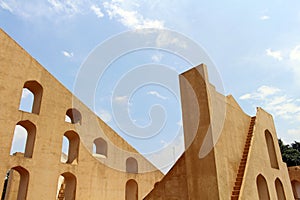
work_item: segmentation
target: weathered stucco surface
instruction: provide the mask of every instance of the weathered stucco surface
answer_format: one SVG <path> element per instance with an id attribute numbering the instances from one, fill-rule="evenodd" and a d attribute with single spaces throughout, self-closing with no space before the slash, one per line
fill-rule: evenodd
<path id="1" fill-rule="evenodd" d="M 184 73 L 179 76 L 186 150 L 169 172 L 165 176 L 150 163 L 83 104 L 77 99 L 36 61 L 8 36 L 1 29 L 0 34 L 0 146 L 0 177 L 3 181 L 9 169 L 11 170 L 8 182 L 0 181 L 0 188 L 7 184 L 6 199 L 56 199 L 59 192 L 64 193 L 65 199 L 97 199 L 118 200 L 122 199 L 171 200 L 180 200 L 184 199 L 197 200 L 238 199 L 243 200 L 268 199 L 289 200 L 294 198 L 287 167 L 282 161 L 272 116 L 259 107 L 255 117 L 251 117 L 244 113 L 232 96 L 224 96 L 216 91 L 214 87 L 209 83 L 206 67 L 201 65 Z M 10 156 L 10 151 L 16 125 L 21 125 L 28 130 L 28 147 L 23 154 L 19 153 Z M 19 106 L 23 87 L 28 88 L 35 94 L 35 101 L 32 113 L 20 111 Z M 107 147 L 104 151 L 105 156 L 91 155 L 93 141 L 100 137 Z M 66 163 L 61 162 L 62 139 L 64 135 L 69 138 L 71 150 Z M 65 122 L 65 117 L 68 110 L 73 108 L 74 104 L 81 117 L 76 124 L 78 115 L 74 116 L 74 124 Z M 132 158 L 137 164 L 136 168 L 129 174 L 126 164 L 128 158 Z M 290 170 L 290 175 L 300 182 L 298 175 L 292 175 Z M 110 167 L 120 165 L 121 169 Z M 61 183 L 67 184 L 60 188 Z M 84 138 L 79 137 L 84 134 Z"/>
<path id="2" fill-rule="evenodd" d="M 65 121 L 66 111 L 74 105 L 72 101 L 74 99 L 73 95 L 15 42 L 1 30 L 0 35 L 0 102 L 1 106 L 0 113 L 0 146 L 0 174 L 1 180 L 4 180 L 6 174 L 9 169 L 16 169 L 13 174 L 18 174 L 17 171 L 24 175 L 28 172 L 28 179 L 27 199 L 56 199 L 59 175 L 68 172 L 76 177 L 76 199 L 112 199 L 116 200 L 125 199 L 125 194 L 126 182 L 131 179 L 136 180 L 138 187 L 138 199 L 142 198 L 151 191 L 155 183 L 163 177 L 163 174 L 144 158 L 124 140 L 85 106 L 78 101 L 75 108 L 80 112 L 82 117 L 81 124 L 72 124 Z M 84 139 L 89 141 L 92 149 L 93 140 L 100 136 L 108 143 L 107 158 L 98 158 L 93 157 L 81 140 L 78 146 L 78 157 L 71 163 L 61 163 L 61 157 L 62 141 L 64 134 L 69 131 L 75 131 L 80 136 L 81 134 L 90 135 Z M 36 128 L 33 152 L 31 157 L 26 157 L 22 154 L 10 155 L 10 151 L 14 134 L 16 124 L 30 121 Z M 38 114 L 25 112 L 19 110 L 19 106 L 23 87 L 27 81 L 37 81 L 42 87 L 42 95 Z M 145 173 L 126 173 L 126 159 L 130 157 L 135 158 L 138 164 L 138 171 L 145 171 Z M 124 168 L 120 170 L 108 167 L 110 163 L 115 163 Z M 90 126 L 91 121 L 97 121 L 97 126 Z M 3 188 L 4 181 L 1 181 L 0 187 Z M 24 169 L 28 171 L 23 173 Z"/>
<path id="3" fill-rule="evenodd" d="M 290 181 L 286 165 L 282 160 L 272 116 L 267 113 L 261 108 L 257 108 L 256 117 L 253 118 L 244 113 L 232 96 L 224 96 L 218 93 L 213 86 L 209 84 L 205 65 L 201 65 L 180 75 L 180 82 L 185 142 L 192 141 L 192 143 L 166 176 L 157 185 L 145 199 L 153 200 L 160 199 L 170 199 L 174 200 L 185 199 L 235 199 L 246 200 L 261 199 L 265 200 L 270 199 L 294 199 Z M 260 191 L 265 189 L 260 183 L 260 177 L 264 177 L 268 188 L 269 198 Z M 199 153 L 203 145 L 208 147 L 213 146 L 211 150 L 206 156 L 202 158 Z M 166 190 L 166 185 L 172 185 L 177 188 L 172 192 Z M 271 165 L 271 158 L 276 159 L 278 166 L 273 168 Z M 243 166 L 242 161 L 246 163 L 242 175 L 239 174 L 240 165 Z M 266 137 L 267 131 L 272 137 L 268 145 Z M 241 182 L 240 186 L 236 188 L 235 182 Z M 249 126 L 252 119 L 254 123 L 252 127 Z M 194 114 L 198 109 L 200 114 Z M 245 159 L 243 152 L 247 152 Z M 250 131 L 252 137 L 248 137 Z M 216 133 L 220 130 L 221 134 Z M 280 189 L 280 182 L 282 186 Z"/>

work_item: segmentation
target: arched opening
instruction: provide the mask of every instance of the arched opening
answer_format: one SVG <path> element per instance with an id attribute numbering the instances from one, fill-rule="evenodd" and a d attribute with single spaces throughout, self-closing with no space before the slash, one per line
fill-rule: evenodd
<path id="1" fill-rule="evenodd" d="M 265 130 L 265 138 L 267 146 L 269 157 L 272 169 L 273 168 L 279 169 L 278 162 L 275 149 L 273 138 L 271 134 L 268 130 Z"/>
<path id="2" fill-rule="evenodd" d="M 126 163 L 126 172 L 131 173 L 138 173 L 138 164 L 136 159 L 132 157 L 128 157 L 130 158 L 127 158 Z"/>
<path id="3" fill-rule="evenodd" d="M 286 200 L 286 199 L 283 186 L 282 183 L 278 177 L 275 181 L 276 192 L 278 200 Z"/>
<path id="4" fill-rule="evenodd" d="M 43 89 L 41 85 L 36 81 L 32 81 L 34 80 L 25 82 L 24 86 L 23 87 L 22 94 L 20 102 L 19 109 L 20 110 L 27 112 L 36 113 L 34 114 L 39 114 L 40 110 L 41 103 L 42 99 Z"/>
<path id="5" fill-rule="evenodd" d="M 292 186 L 293 192 L 295 199 L 300 199 L 300 183 L 298 181 L 294 180 L 292 182 Z"/>
<path id="6" fill-rule="evenodd" d="M 61 161 L 65 163 L 73 164 L 77 164 L 78 159 L 79 145 L 80 141 L 79 137 L 77 133 L 73 131 L 67 131 L 64 135 L 62 143 L 62 150 Z"/>
<path id="7" fill-rule="evenodd" d="M 72 109 L 68 109 L 66 113 L 65 121 L 70 123 L 74 124 L 78 123 L 81 124 L 82 117 L 80 112 L 76 109 L 74 108 L 70 108 Z"/>
<path id="8" fill-rule="evenodd" d="M 257 186 L 258 194 L 260 200 L 270 200 L 269 192 L 268 188 L 267 183 L 264 177 L 261 174 L 257 176 L 256 182 Z"/>
<path id="9" fill-rule="evenodd" d="M 27 170 L 20 166 L 18 166 L 9 170 L 6 176 L 5 181 L 4 187 L 2 193 L 1 200 L 11 199 L 24 200 L 26 199 L 28 186 L 29 180 L 29 173 Z"/>
<path id="10" fill-rule="evenodd" d="M 69 172 L 65 172 L 59 176 L 58 182 L 56 199 L 61 200 L 59 199 L 68 200 L 75 200 L 76 192 L 76 186 L 77 182 L 76 178 L 73 174 Z"/>
<path id="11" fill-rule="evenodd" d="M 131 179 L 126 182 L 125 196 L 125 200 L 138 200 L 138 185 L 136 181 L 132 179 Z"/>
<path id="12" fill-rule="evenodd" d="M 32 158 L 34 147 L 36 135 L 36 129 L 35 125 L 31 122 L 27 120 L 26 121 L 22 121 L 18 122 L 15 128 L 14 132 L 14 136 L 12 142 L 11 148 L 10 155 L 15 155 L 19 152 L 24 154 L 24 157 L 31 158 Z"/>
<path id="13" fill-rule="evenodd" d="M 93 154 L 101 155 L 102 156 L 107 157 L 107 143 L 104 139 L 100 137 L 100 138 L 95 139 L 93 143 L 94 143 L 93 152 Z"/>

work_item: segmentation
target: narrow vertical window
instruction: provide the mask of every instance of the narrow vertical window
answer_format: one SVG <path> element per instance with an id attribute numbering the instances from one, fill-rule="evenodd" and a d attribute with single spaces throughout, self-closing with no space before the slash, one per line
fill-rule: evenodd
<path id="1" fill-rule="evenodd" d="M 138 173 L 138 164 L 135 158 L 129 157 L 126 161 L 126 172 L 131 173 Z"/>
<path id="2" fill-rule="evenodd" d="M 81 124 L 82 118 L 81 114 L 77 109 L 73 108 L 69 109 L 68 109 L 66 113 L 65 120 L 65 121 L 73 124 L 77 124 L 77 123 Z"/>
<path id="3" fill-rule="evenodd" d="M 275 184 L 276 192 L 278 200 L 286 200 L 286 199 L 283 186 L 282 183 L 278 177 L 275 181 Z"/>
<path id="4" fill-rule="evenodd" d="M 93 154 L 100 155 L 106 157 L 107 157 L 107 143 L 104 139 L 100 137 L 100 138 L 95 139 L 94 141 L 93 150 Z"/>
<path id="5" fill-rule="evenodd" d="M 35 141 L 36 133 L 36 129 L 35 125 L 31 122 L 27 120 L 25 121 L 20 121 L 16 126 L 14 131 L 14 135 L 11 147 L 10 155 L 13 155 L 18 152 L 24 154 L 24 157 L 32 158 L 33 154 Z"/>
<path id="6" fill-rule="evenodd" d="M 272 168 L 274 168 L 279 169 L 277 157 L 274 144 L 273 138 L 271 134 L 267 129 L 265 132 L 265 138 L 267 146 L 269 157 L 270 163 Z"/>
<path id="7" fill-rule="evenodd" d="M 132 179 L 131 179 L 129 180 L 128 180 L 126 184 L 125 195 L 125 200 L 138 200 L 138 185 L 136 181 Z"/>
<path id="8" fill-rule="evenodd" d="M 59 176 L 58 182 L 56 199 L 71 200 L 75 200 L 76 192 L 76 188 L 77 182 L 76 178 L 73 174 L 69 172 L 65 172 Z"/>
<path id="9" fill-rule="evenodd" d="M 264 177 L 260 174 L 261 175 L 258 175 L 256 180 L 257 188 L 259 199 L 260 200 L 270 200 L 269 192 L 268 188 L 267 183 Z"/>
<path id="10" fill-rule="evenodd" d="M 1 199 L 14 199 L 21 200 L 26 199 L 28 186 L 29 180 L 29 173 L 27 170 L 20 166 L 18 166 L 9 170 L 6 176 L 6 178 L 3 190 Z"/>
<path id="11" fill-rule="evenodd" d="M 28 81 L 24 84 L 23 88 L 20 102 L 19 109 L 20 110 L 27 112 L 38 114 L 39 114 L 41 105 L 43 90 L 42 86 L 36 81 Z"/>
<path id="12" fill-rule="evenodd" d="M 78 158 L 79 146 L 80 141 L 79 137 L 77 133 L 73 131 L 68 131 L 64 134 L 62 144 L 62 150 L 61 161 L 70 164 L 75 164 L 78 162 Z"/>

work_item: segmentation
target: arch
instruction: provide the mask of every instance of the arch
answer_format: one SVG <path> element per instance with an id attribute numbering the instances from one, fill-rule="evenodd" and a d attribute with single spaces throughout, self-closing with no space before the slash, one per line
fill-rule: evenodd
<path id="1" fill-rule="evenodd" d="M 11 168 L 8 172 L 6 178 L 6 183 L 4 186 L 1 199 L 10 199 L 25 200 L 27 195 L 28 186 L 29 180 L 29 172 L 24 168 L 20 166 L 18 166 Z"/>
<path id="2" fill-rule="evenodd" d="M 259 199 L 262 200 L 270 200 L 269 192 L 266 180 L 263 176 L 264 175 L 259 174 L 256 179 L 257 188 L 258 192 Z"/>
<path id="3" fill-rule="evenodd" d="M 20 110 L 37 114 L 39 114 L 40 110 L 43 92 L 43 88 L 42 87 L 38 82 L 34 80 L 31 80 L 24 83 L 22 94 L 20 102 L 19 110 Z M 28 96 L 33 95 L 33 99 L 28 102 L 25 100 Z M 23 104 L 27 104 L 26 106 Z"/>
<path id="4" fill-rule="evenodd" d="M 102 155 L 106 157 L 107 157 L 107 143 L 103 138 L 99 137 L 100 138 L 96 138 L 93 143 L 94 143 L 95 147 L 95 149 L 93 151 L 94 154 L 97 154 Z"/>
<path id="5" fill-rule="evenodd" d="M 271 134 L 268 130 L 265 130 L 265 138 L 267 146 L 269 157 L 270 163 L 272 168 L 274 168 L 279 169 L 277 157 L 274 144 L 273 138 Z"/>
<path id="6" fill-rule="evenodd" d="M 296 181 L 297 180 L 294 180 L 290 183 L 292 183 L 292 187 L 295 200 L 296 199 L 300 199 L 300 182 Z"/>
<path id="7" fill-rule="evenodd" d="M 58 185 L 57 199 L 63 198 L 65 200 L 75 200 L 76 193 L 76 189 L 77 181 L 76 176 L 69 172 L 64 172 L 66 173 L 61 174 L 58 179 Z"/>
<path id="8" fill-rule="evenodd" d="M 71 108 L 66 111 L 66 116 L 65 121 L 73 124 L 79 123 L 81 125 L 82 118 L 81 114 L 78 110 L 74 108 Z"/>
<path id="9" fill-rule="evenodd" d="M 126 182 L 125 196 L 125 200 L 138 200 L 138 185 L 136 181 L 132 179 L 131 179 Z"/>
<path id="10" fill-rule="evenodd" d="M 131 173 L 138 173 L 138 164 L 136 159 L 132 157 L 128 157 L 130 158 L 127 158 L 126 163 L 126 172 Z"/>
<path id="11" fill-rule="evenodd" d="M 286 199 L 283 186 L 282 183 L 279 178 L 276 178 L 275 183 L 276 192 L 278 200 L 286 200 Z"/>
<path id="12" fill-rule="evenodd" d="M 68 142 L 66 149 L 67 157 L 65 163 L 72 164 L 76 164 L 78 160 L 79 145 L 80 141 L 79 135 L 76 132 L 72 131 L 67 131 L 64 135 Z M 64 157 L 64 138 L 63 140 L 62 151 L 62 156 L 60 157 Z"/>
<path id="13" fill-rule="evenodd" d="M 26 121 L 21 121 L 17 123 L 15 128 L 13 140 L 12 142 L 10 154 L 12 155 L 17 152 L 20 151 L 18 152 L 24 153 L 24 157 L 31 158 L 33 154 L 35 141 L 36 135 L 36 127 L 33 123 L 28 120 L 24 120 Z"/>

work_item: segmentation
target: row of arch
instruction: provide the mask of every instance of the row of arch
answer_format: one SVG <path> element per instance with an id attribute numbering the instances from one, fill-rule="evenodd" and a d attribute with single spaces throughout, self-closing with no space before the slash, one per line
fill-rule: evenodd
<path id="1" fill-rule="evenodd" d="M 17 152 L 19 152 L 24 153 L 24 157 L 31 158 L 32 158 L 34 150 L 36 135 L 36 127 L 32 122 L 28 120 L 23 120 L 25 121 L 21 121 L 16 124 L 13 139 L 11 145 L 11 149 L 10 154 L 12 155 Z M 80 141 L 79 136 L 75 131 L 67 131 L 64 135 L 68 140 L 68 160 L 70 160 L 66 163 L 70 163 L 76 159 L 77 159 L 78 155 L 78 150 Z M 22 145 L 23 143 L 23 148 L 17 150 L 13 148 L 18 145 Z M 18 140 L 22 140 L 21 142 Z M 15 143 L 20 142 L 17 144 Z"/>
<path id="2" fill-rule="evenodd" d="M 43 87 L 36 81 L 28 81 L 24 83 L 20 106 L 20 110 L 21 110 L 37 114 L 39 114 L 42 98 L 43 91 Z M 64 134 L 63 139 L 63 145 L 62 149 L 65 151 L 63 156 L 61 160 L 66 163 L 73 163 L 77 159 L 80 140 L 78 134 L 73 131 L 69 131 Z M 23 150 L 25 157 L 31 158 L 33 153 L 36 132 L 36 128 L 34 124 L 27 120 L 18 123 L 17 126 L 21 126 L 27 131 L 26 138 L 25 150 Z M 108 147 L 107 143 L 103 138 L 99 137 L 93 141 L 93 154 L 96 156 L 101 156 L 107 158 L 108 154 Z M 65 121 L 74 124 L 81 124 L 82 120 L 81 112 L 74 108 L 71 108 L 66 111 Z M 126 169 L 128 168 L 130 169 L 125 171 L 136 173 L 137 171 L 137 162 L 134 158 L 129 158 L 126 162 Z M 24 102 L 30 104 L 29 108 L 21 109 L 24 107 L 22 102 L 24 99 L 23 97 L 27 96 L 31 96 L 31 102 Z M 128 166 L 136 165 L 136 167 L 127 167 Z M 11 149 L 11 154 L 15 153 Z"/>
<path id="3" fill-rule="evenodd" d="M 11 146 L 11 150 L 10 154 L 12 155 L 18 151 L 14 149 L 14 147 L 21 144 L 15 144 L 20 136 L 17 130 L 23 129 L 25 136 L 21 137 L 24 141 L 22 142 L 24 145 L 23 149 L 18 150 L 22 153 L 24 153 L 24 157 L 32 158 L 34 150 L 35 141 L 36 135 L 36 126 L 32 122 L 28 120 L 24 120 L 17 123 L 15 128 L 14 135 Z M 75 131 L 71 130 L 64 133 L 63 137 L 62 146 L 62 152 L 61 161 L 70 164 L 74 164 L 78 162 L 78 155 L 79 151 L 80 139 L 79 135 Z M 99 137 L 94 140 L 93 144 L 94 148 L 93 149 L 93 153 L 97 155 L 101 155 L 107 158 L 108 147 L 107 142 L 103 138 Z M 126 161 L 126 172 L 131 173 L 138 173 L 138 163 L 136 159 L 132 157 L 128 157 Z"/>
<path id="4" fill-rule="evenodd" d="M 25 200 L 27 196 L 29 181 L 30 176 L 28 170 L 20 166 L 16 166 L 16 167 L 11 168 L 7 173 L 4 181 L 1 199 L 12 199 Z M 65 186 L 64 188 L 64 192 L 65 200 L 71 200 L 75 199 L 76 190 L 76 186 L 77 182 L 76 178 L 73 174 L 69 172 L 62 173 L 59 177 L 63 177 Z"/>
<path id="5" fill-rule="evenodd" d="M 43 87 L 36 81 L 32 80 L 25 82 L 25 83 L 23 87 L 22 94 L 19 106 L 19 110 L 36 114 L 39 114 L 40 112 L 41 105 L 43 92 Z M 77 124 L 77 123 L 81 124 L 82 119 L 82 115 L 81 114 L 78 110 L 74 108 L 71 108 L 66 111 L 65 120 L 65 121 L 73 124 Z"/>
<path id="6" fill-rule="evenodd" d="M 20 166 L 17 166 L 12 168 L 7 172 L 2 191 L 1 199 L 12 199 L 25 200 L 27 196 L 28 187 L 29 181 L 29 171 L 24 168 Z M 57 199 L 63 198 L 65 200 L 75 200 L 76 193 L 77 179 L 75 175 L 69 172 L 65 172 L 60 175 L 58 179 L 56 198 Z M 133 179 L 131 179 L 126 182 L 125 189 L 125 200 L 138 200 L 138 183 Z"/>
<path id="7" fill-rule="evenodd" d="M 265 178 L 262 174 L 259 174 L 256 179 L 256 182 L 258 194 L 260 200 L 270 200 L 270 196 L 267 182 Z M 280 179 L 278 178 L 276 178 L 275 182 L 275 186 L 277 198 L 279 200 L 286 200 L 286 198 L 283 185 Z"/>

